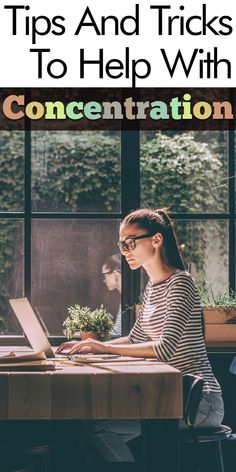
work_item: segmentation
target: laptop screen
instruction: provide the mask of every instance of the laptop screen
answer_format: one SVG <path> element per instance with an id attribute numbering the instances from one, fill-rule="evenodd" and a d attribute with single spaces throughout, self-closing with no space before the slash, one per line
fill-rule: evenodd
<path id="1" fill-rule="evenodd" d="M 21 325 L 24 332 L 30 343 L 32 347 L 35 352 L 45 352 L 46 356 L 50 358 L 54 358 L 55 354 L 51 346 L 43 329 L 38 320 L 36 315 L 33 310 L 27 298 L 21 298 L 17 299 L 10 299 L 9 301 L 18 320 Z"/>

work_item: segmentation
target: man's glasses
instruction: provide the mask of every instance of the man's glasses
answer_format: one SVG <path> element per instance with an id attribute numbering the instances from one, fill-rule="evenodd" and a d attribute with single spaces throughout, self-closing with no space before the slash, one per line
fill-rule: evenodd
<path id="1" fill-rule="evenodd" d="M 113 273 L 113 269 L 112 271 L 103 272 L 102 275 L 103 279 L 105 280 L 107 276 L 108 275 Z"/>
<path id="2" fill-rule="evenodd" d="M 121 273 L 120 272 L 120 270 L 116 269 L 111 270 L 113 271 L 102 272 L 102 276 L 105 281 L 107 277 L 107 276 L 115 272 Z"/>
<path id="3" fill-rule="evenodd" d="M 136 244 L 135 242 L 136 240 L 148 238 L 153 236 L 157 233 L 148 233 L 146 234 L 134 237 L 128 237 L 123 241 L 119 241 L 118 240 L 117 245 L 121 252 L 125 250 L 133 250 L 136 248 Z"/>

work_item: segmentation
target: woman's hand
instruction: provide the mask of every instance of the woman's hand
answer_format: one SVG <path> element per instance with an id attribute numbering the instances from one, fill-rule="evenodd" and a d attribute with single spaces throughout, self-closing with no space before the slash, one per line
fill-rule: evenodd
<path id="1" fill-rule="evenodd" d="M 55 353 L 57 354 L 62 352 L 67 351 L 66 353 L 71 350 L 71 349 L 76 343 L 76 341 L 68 341 L 62 344 L 56 349 Z"/>
<path id="2" fill-rule="evenodd" d="M 95 354 L 98 353 L 102 354 L 103 353 L 107 353 L 107 346 L 103 343 L 99 341 L 95 340 L 91 338 L 86 339 L 88 340 L 82 341 L 78 341 L 80 342 L 75 341 L 63 343 L 57 350 L 56 353 L 63 353 L 63 351 L 65 351 L 70 355 L 77 354 L 75 353 L 86 354 L 91 353 Z"/>

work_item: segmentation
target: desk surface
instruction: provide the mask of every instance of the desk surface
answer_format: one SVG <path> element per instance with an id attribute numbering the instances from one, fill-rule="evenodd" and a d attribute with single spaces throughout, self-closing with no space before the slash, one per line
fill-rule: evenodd
<path id="1" fill-rule="evenodd" d="M 97 366 L 72 366 L 64 367 L 59 370 L 43 372 L 0 372 L 0 419 L 115 419 L 127 418 L 132 419 L 136 418 L 145 419 L 174 419 L 182 417 L 182 378 L 179 371 L 166 364 L 159 363 L 155 360 L 134 361 L 121 364 L 111 362 Z"/>

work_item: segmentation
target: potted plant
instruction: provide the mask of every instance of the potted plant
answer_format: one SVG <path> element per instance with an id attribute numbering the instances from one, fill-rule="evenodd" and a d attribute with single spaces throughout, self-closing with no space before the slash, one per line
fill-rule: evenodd
<path id="1" fill-rule="evenodd" d="M 142 299 L 140 296 L 137 301 L 132 305 L 126 305 L 126 307 L 124 311 L 122 312 L 122 316 L 126 315 L 130 315 L 132 311 L 134 315 L 134 321 L 136 321 L 138 319 L 139 315 L 142 305 Z"/>
<path id="2" fill-rule="evenodd" d="M 236 293 L 228 288 L 219 294 L 215 295 L 210 282 L 206 281 L 202 281 L 197 284 L 199 290 L 204 320 L 205 334 L 206 343 L 223 342 L 236 342 Z"/>
<path id="3" fill-rule="evenodd" d="M 93 310 L 87 306 L 83 307 L 77 304 L 74 306 L 68 308 L 69 315 L 63 323 L 65 330 L 66 336 L 71 340 L 74 336 L 79 334 L 81 340 L 91 337 L 103 341 L 108 340 L 111 336 L 111 331 L 114 324 L 113 319 L 111 314 L 107 313 L 102 304 L 100 308 Z"/>

